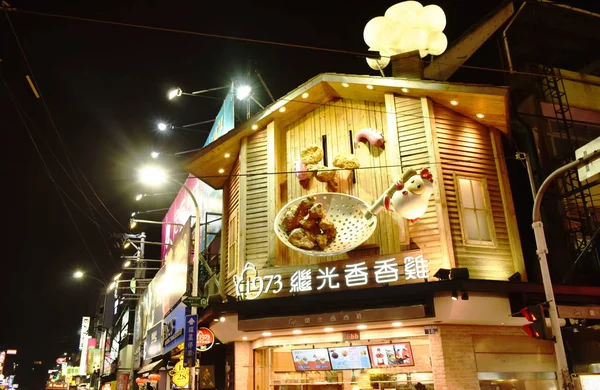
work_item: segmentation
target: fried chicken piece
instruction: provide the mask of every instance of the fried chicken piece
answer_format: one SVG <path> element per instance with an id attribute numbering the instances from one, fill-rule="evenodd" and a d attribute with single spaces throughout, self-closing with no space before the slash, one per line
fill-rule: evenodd
<path id="1" fill-rule="evenodd" d="M 316 175 L 316 179 L 321 182 L 328 183 L 332 181 L 333 181 L 337 174 L 338 173 L 334 170 L 330 170 L 332 169 L 323 166 L 319 166 Z"/>
<path id="2" fill-rule="evenodd" d="M 329 243 L 328 237 L 324 234 L 319 234 L 317 235 L 316 236 L 316 242 L 319 248 L 321 249 L 325 249 Z"/>
<path id="3" fill-rule="evenodd" d="M 319 228 L 324 231 L 332 229 L 335 229 L 335 226 L 333 222 L 325 218 L 323 218 L 319 223 Z"/>
<path id="4" fill-rule="evenodd" d="M 315 238 L 308 232 L 301 228 L 295 228 L 290 234 L 288 238 L 289 242 L 293 245 L 300 248 L 312 250 L 315 246 Z"/>
<path id="5" fill-rule="evenodd" d="M 308 231 L 310 231 L 314 229 L 314 228 L 318 226 L 318 223 L 316 219 L 312 217 L 308 213 L 303 219 L 299 221 L 299 226 Z"/>
<path id="6" fill-rule="evenodd" d="M 320 219 L 321 219 L 325 217 L 325 212 L 321 203 L 316 203 L 308 210 L 308 214 L 311 218 Z"/>
<path id="7" fill-rule="evenodd" d="M 355 169 L 360 167 L 360 163 L 357 156 L 350 154 L 340 154 L 335 157 L 333 162 L 333 166 L 338 168 L 351 169 Z"/>
<path id="8" fill-rule="evenodd" d="M 298 218 L 298 220 L 300 220 L 305 217 L 308 213 L 308 211 L 314 204 L 316 200 L 316 198 L 312 196 L 310 196 L 305 198 L 300 202 L 298 206 L 295 214 Z"/>
<path id="9" fill-rule="evenodd" d="M 300 152 L 300 158 L 303 163 L 307 165 L 310 164 L 315 164 L 323 159 L 324 153 L 322 149 L 317 145 L 312 145 L 305 148 Z"/>
<path id="10" fill-rule="evenodd" d="M 299 206 L 293 206 L 288 209 L 284 215 L 282 223 L 285 230 L 288 233 L 299 226 L 299 219 L 297 215 L 296 215 L 298 207 Z"/>

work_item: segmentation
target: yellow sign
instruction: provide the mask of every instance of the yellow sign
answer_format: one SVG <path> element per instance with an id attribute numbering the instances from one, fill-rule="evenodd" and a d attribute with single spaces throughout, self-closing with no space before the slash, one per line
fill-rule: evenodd
<path id="1" fill-rule="evenodd" d="M 189 381 L 189 369 L 184 367 L 183 366 L 183 358 L 175 365 L 173 370 L 169 371 L 169 375 L 170 375 L 174 384 L 179 387 L 184 387 L 188 385 Z"/>

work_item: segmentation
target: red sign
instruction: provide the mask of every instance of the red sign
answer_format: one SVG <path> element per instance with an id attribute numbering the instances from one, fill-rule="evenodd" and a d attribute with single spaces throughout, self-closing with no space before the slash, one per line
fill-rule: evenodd
<path id="1" fill-rule="evenodd" d="M 61 364 L 66 362 L 67 360 L 68 359 L 64 357 L 60 357 L 56 359 L 56 363 L 60 365 Z"/>
<path id="2" fill-rule="evenodd" d="M 213 332 L 209 329 L 204 327 L 199 327 L 197 333 L 197 337 L 196 344 L 198 351 L 204 351 L 209 350 L 213 346 L 214 342 L 214 336 Z"/>

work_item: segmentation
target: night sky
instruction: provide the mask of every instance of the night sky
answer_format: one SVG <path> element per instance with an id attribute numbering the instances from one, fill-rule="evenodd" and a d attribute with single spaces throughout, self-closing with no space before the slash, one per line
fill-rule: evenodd
<path id="1" fill-rule="evenodd" d="M 97 278 L 109 279 L 120 269 L 119 252 L 110 233 L 123 232 L 131 212 L 169 206 L 173 196 L 146 200 L 140 205 L 133 199 L 142 190 L 135 180 L 135 168 L 148 159 L 150 150 L 159 146 L 169 153 L 201 147 L 205 136 L 201 133 L 174 131 L 169 136 L 155 133 L 156 121 L 167 119 L 178 126 L 214 118 L 220 105 L 219 100 L 187 97 L 169 103 L 165 91 L 179 85 L 185 92 L 228 85 L 234 77 L 244 76 L 249 69 L 259 71 L 276 99 L 321 72 L 378 75 L 367 66 L 364 59 L 353 55 L 148 30 L 13 12 L 9 17 L 33 72 L 29 70 L 4 13 L 0 19 L 0 72 L 17 99 L 29 129 L 53 179 L 48 176 L 5 85 L 0 86 L 0 127 L 3 139 L 2 163 L 4 224 L 2 241 L 6 250 L 2 264 L 0 346 L 17 349 L 23 362 L 38 360 L 51 363 L 66 348 L 75 349 L 82 315 L 92 315 L 101 284 L 91 279 L 81 282 L 71 278 L 73 270 L 80 268 Z M 363 26 L 372 18 L 381 15 L 396 1 L 226 1 L 80 1 L 11 0 L 9 5 L 26 10 L 336 49 L 365 53 L 367 49 L 362 37 Z M 499 4 L 499 0 L 439 0 L 432 2 L 444 8 L 448 21 L 445 32 L 451 42 Z M 468 64 L 501 67 L 496 41 L 491 40 Z M 34 75 L 51 116 L 51 120 L 42 101 L 34 97 L 24 76 Z M 498 73 L 478 74 L 479 82 L 497 82 Z M 258 99 L 265 105 L 270 102 L 254 76 Z M 88 205 L 77 187 L 77 182 L 93 206 Z M 146 230 L 158 242 L 159 230 Z M 176 170 L 180 160 L 165 160 Z M 226 92 L 218 91 L 210 96 L 223 97 Z M 54 181 L 65 191 L 57 190 Z M 116 219 L 109 214 L 98 197 Z"/>

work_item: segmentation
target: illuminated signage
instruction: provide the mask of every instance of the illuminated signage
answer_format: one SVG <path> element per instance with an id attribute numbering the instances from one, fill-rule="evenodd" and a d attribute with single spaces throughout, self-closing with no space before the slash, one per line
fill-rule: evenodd
<path id="1" fill-rule="evenodd" d="M 239 275 L 234 275 L 233 280 L 237 297 L 248 300 L 256 299 L 265 294 L 271 294 L 275 295 L 286 289 L 290 293 L 335 290 L 345 287 L 349 288 L 363 286 L 373 283 L 377 285 L 382 285 L 399 281 L 401 275 L 406 280 L 412 280 L 425 279 L 429 277 L 428 260 L 424 259 L 422 255 L 416 256 L 405 256 L 403 265 L 404 273 L 400 273 L 400 266 L 396 259 L 377 260 L 368 265 L 366 261 L 354 263 L 345 263 L 342 267 L 337 264 L 329 266 L 325 264 L 316 269 L 306 268 L 295 271 L 289 278 L 289 286 L 284 286 L 284 278 L 281 274 L 259 275 L 255 265 L 249 262 L 245 266 Z"/>
<path id="2" fill-rule="evenodd" d="M 209 350 L 213 346 L 215 338 L 213 332 L 209 329 L 204 327 L 200 327 L 197 331 L 196 345 L 198 350 L 203 352 Z"/>
<path id="3" fill-rule="evenodd" d="M 88 335 L 89 328 L 90 322 L 90 317 L 83 317 L 82 320 L 82 324 L 80 332 L 80 337 L 79 350 L 87 349 Z"/>
<path id="4" fill-rule="evenodd" d="M 15 349 L 8 349 L 7 351 L 6 349 L 6 354 L 9 355 L 17 355 L 17 350 Z"/>
<path id="5" fill-rule="evenodd" d="M 176 362 L 174 369 L 169 372 L 172 382 L 178 387 L 182 388 L 188 385 L 189 381 L 189 369 L 183 366 L 183 358 L 177 364 Z"/>

